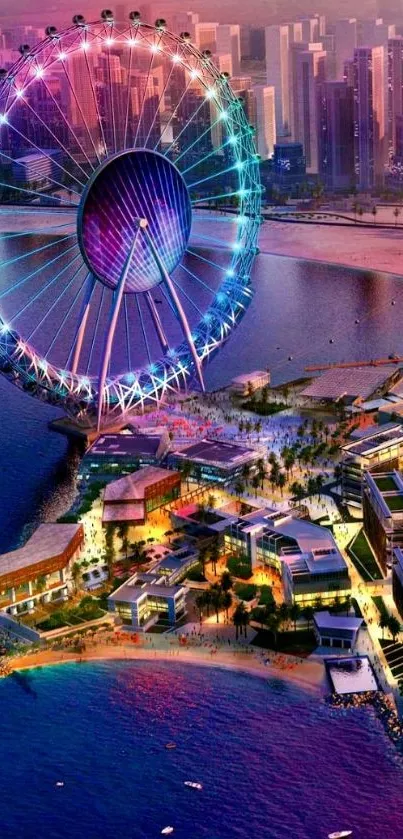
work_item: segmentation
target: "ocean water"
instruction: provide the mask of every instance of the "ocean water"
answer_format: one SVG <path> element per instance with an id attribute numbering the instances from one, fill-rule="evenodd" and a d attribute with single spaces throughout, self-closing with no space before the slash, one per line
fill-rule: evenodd
<path id="1" fill-rule="evenodd" d="M 403 770 L 377 719 L 367 710 L 334 711 L 316 696 L 276 680 L 269 683 L 262 679 L 228 671 L 167 662 L 69 664 L 27 672 L 0 683 L 0 741 L 2 745 L 0 784 L 2 791 L 2 834 L 19 839 L 124 839 L 153 839 L 168 825 L 174 826 L 174 839 L 325 839 L 331 830 L 353 829 L 353 839 L 401 839 L 402 827 Z M 186 779 L 203 783 L 201 792 L 184 786 Z M 171 740 L 177 744 L 175 751 L 164 748 Z"/>
<path id="2" fill-rule="evenodd" d="M 208 388 L 217 388 L 228 383 L 233 376 L 245 371 L 270 366 L 274 384 L 303 374 L 305 365 L 317 362 L 386 357 L 391 353 L 403 353 L 403 279 L 395 276 L 360 271 L 262 254 L 255 261 L 254 280 L 255 294 L 247 314 L 226 345 L 206 369 L 206 380 Z M 28 525 L 27 532 L 43 518 L 51 519 L 67 509 L 74 495 L 76 452 L 67 453 L 67 441 L 47 428 L 49 420 L 60 415 L 60 411 L 42 404 L 32 397 L 20 392 L 0 377 L 0 552 L 10 549 L 21 541 L 24 525 Z"/>

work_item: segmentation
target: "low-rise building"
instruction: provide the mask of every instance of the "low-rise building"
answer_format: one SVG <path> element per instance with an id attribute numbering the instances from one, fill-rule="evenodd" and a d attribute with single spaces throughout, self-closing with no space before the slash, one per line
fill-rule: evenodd
<path id="1" fill-rule="evenodd" d="M 355 439 L 341 447 L 341 475 L 342 495 L 344 503 L 356 506 L 361 506 L 362 498 L 362 482 L 364 470 L 375 474 L 400 468 L 403 463 L 403 427 L 398 423 L 390 423 L 380 426 L 375 426 L 364 431 Z"/>
<path id="2" fill-rule="evenodd" d="M 170 468 L 180 470 L 184 463 L 190 463 L 190 476 L 196 480 L 228 483 L 240 475 L 244 466 L 248 464 L 253 465 L 263 455 L 260 451 L 248 448 L 240 445 L 208 439 L 205 439 L 168 454 L 167 462 Z"/>
<path id="3" fill-rule="evenodd" d="M 373 399 L 385 394 L 402 379 L 400 369 L 392 365 L 378 366 L 367 365 L 369 366 L 343 367 L 333 367 L 323 372 L 316 378 L 300 393 L 300 397 L 317 402 L 330 403 L 341 403 L 348 406 L 359 405 L 367 400 Z"/>
<path id="4" fill-rule="evenodd" d="M 282 576 L 285 600 L 290 603 L 295 602 L 302 606 L 313 604 L 319 597 L 324 604 L 332 602 L 337 595 L 342 599 L 351 591 L 351 583 L 348 572 L 348 568 L 329 530 L 287 513 L 265 510 L 259 510 L 241 517 L 228 523 L 225 533 L 225 552 L 247 556 L 253 570 L 260 565 L 271 567 Z"/>
<path id="5" fill-rule="evenodd" d="M 266 370 L 260 370 L 249 373 L 240 375 L 232 379 L 231 384 L 231 390 L 236 394 L 242 396 L 246 396 L 262 388 L 270 385 L 270 371 Z"/>
<path id="6" fill-rule="evenodd" d="M 84 531 L 81 524 L 63 524 L 52 523 L 40 525 L 22 548 L 0 555 L 0 608 L 12 615 L 33 611 L 38 604 L 67 599 L 71 580 L 69 573 L 69 568 L 79 555 L 84 539 Z"/>
<path id="7" fill-rule="evenodd" d="M 364 524 L 364 529 L 373 550 L 385 575 L 388 567 L 392 564 L 394 549 L 398 547 L 403 547 L 403 478 L 402 473 L 395 471 L 375 474 L 364 472 L 363 479 L 362 497 Z"/>
<path id="8" fill-rule="evenodd" d="M 181 489 L 181 474 L 177 472 L 152 466 L 148 466 L 110 483 L 105 487 L 103 501 L 103 510 L 102 521 L 104 525 L 112 522 L 118 524 L 124 522 L 135 525 L 144 524 L 150 512 L 179 497 Z"/>
<path id="9" fill-rule="evenodd" d="M 169 436 L 166 428 L 154 427 L 138 431 L 129 426 L 118 433 L 102 433 L 87 450 L 80 464 L 80 478 L 86 480 L 93 479 L 111 481 L 118 475 L 132 472 L 140 467 L 148 465 L 158 465 L 166 455 L 169 447 Z"/>
<path id="10" fill-rule="evenodd" d="M 315 635 L 319 646 L 332 647 L 349 650 L 353 650 L 356 644 L 359 630 L 364 620 L 360 618 L 332 614 L 328 611 L 315 612 L 313 620 Z"/>
<path id="11" fill-rule="evenodd" d="M 136 574 L 108 597 L 108 610 L 114 613 L 126 625 L 138 631 L 146 631 L 156 624 L 167 627 L 173 626 L 186 615 L 186 587 L 178 585 L 170 585 L 167 581 L 167 577 L 150 574 Z"/>

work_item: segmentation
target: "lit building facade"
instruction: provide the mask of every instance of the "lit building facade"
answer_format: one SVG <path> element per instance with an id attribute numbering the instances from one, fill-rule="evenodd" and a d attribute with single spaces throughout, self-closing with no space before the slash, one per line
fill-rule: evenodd
<path id="1" fill-rule="evenodd" d="M 291 125 L 293 141 L 302 142 L 306 161 L 307 173 L 318 174 L 320 167 L 319 129 L 319 84 L 325 81 L 325 70 L 326 54 L 320 43 L 302 44 L 293 44 L 291 52 L 292 80 L 291 78 L 292 89 Z"/>
<path id="2" fill-rule="evenodd" d="M 396 470 L 377 474 L 364 472 L 363 479 L 362 499 L 364 520 L 364 529 L 384 574 L 386 574 L 387 568 L 392 563 L 394 550 L 397 547 L 403 548 L 403 481 L 402 474 Z"/>
<path id="3" fill-rule="evenodd" d="M 320 173 L 323 181 L 327 188 L 334 189 L 345 189 L 351 186 L 354 179 L 354 145 L 353 122 L 354 106 L 352 89 L 343 81 L 328 81 L 320 86 Z"/>
<path id="4" fill-rule="evenodd" d="M 364 472 L 368 471 L 374 474 L 399 469 L 403 462 L 403 427 L 397 423 L 390 423 L 366 431 L 357 439 L 341 447 L 341 479 L 343 503 L 361 506 L 362 494 L 362 483 Z"/>
<path id="5" fill-rule="evenodd" d="M 355 50 L 354 57 L 354 153 L 356 182 L 359 189 L 366 190 L 371 189 L 376 186 L 381 186 L 384 180 L 385 154 L 385 71 L 384 48 L 381 46 L 372 48 L 360 47 Z"/>
<path id="6" fill-rule="evenodd" d="M 289 49 L 290 37 L 288 25 L 274 25 L 266 27 L 265 34 L 266 64 L 267 84 L 274 87 L 275 93 L 275 116 L 278 136 L 283 136 L 288 134 L 290 130 L 290 104 Z"/>
<path id="7" fill-rule="evenodd" d="M 397 37 L 388 40 L 388 143 L 388 153 L 390 158 L 395 157 L 397 141 L 396 132 L 397 119 L 402 117 L 403 113 L 403 38 Z"/>

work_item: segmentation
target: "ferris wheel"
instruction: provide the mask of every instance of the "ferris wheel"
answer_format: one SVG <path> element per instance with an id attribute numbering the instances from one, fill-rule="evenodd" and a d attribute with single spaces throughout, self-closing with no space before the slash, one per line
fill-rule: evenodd
<path id="1" fill-rule="evenodd" d="M 110 11 L 103 11 L 99 22 L 88 23 L 78 14 L 62 33 L 48 26 L 46 38 L 33 49 L 22 46 L 17 64 L 0 78 L 0 371 L 18 386 L 78 417 L 96 418 L 98 429 L 129 411 L 160 402 L 192 381 L 204 390 L 203 365 L 226 340 L 246 310 L 251 298 L 251 268 L 257 249 L 261 194 L 258 157 L 242 103 L 232 91 L 227 77 L 214 66 L 209 52 L 199 53 L 186 33 L 177 36 L 168 32 L 162 19 L 153 26 L 141 22 L 138 12 L 131 12 L 127 24 L 116 23 Z"/>

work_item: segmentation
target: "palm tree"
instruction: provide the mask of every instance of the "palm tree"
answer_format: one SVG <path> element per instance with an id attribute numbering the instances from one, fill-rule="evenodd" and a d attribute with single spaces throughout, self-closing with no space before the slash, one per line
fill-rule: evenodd
<path id="1" fill-rule="evenodd" d="M 211 595 L 211 602 L 215 611 L 216 615 L 216 620 L 219 624 L 219 612 L 222 605 L 223 595 L 220 585 L 217 583 L 212 585 L 211 585 L 209 590 Z"/>
<path id="2" fill-rule="evenodd" d="M 197 607 L 199 612 L 199 616 L 200 626 L 202 625 L 203 614 L 203 610 L 205 605 L 205 594 L 206 593 L 202 592 L 195 597 L 195 603 Z"/>
<path id="3" fill-rule="evenodd" d="M 214 494 L 212 493 L 211 492 L 208 496 L 207 501 L 207 507 L 213 511 L 216 506 L 216 498 Z"/>
<path id="4" fill-rule="evenodd" d="M 374 220 L 374 224 L 376 223 L 377 209 L 376 205 L 375 204 L 372 208 L 371 212 L 373 216 Z"/>
<path id="5" fill-rule="evenodd" d="M 284 465 L 287 475 L 288 480 L 291 472 L 291 476 L 292 475 L 292 471 L 295 464 L 295 457 L 294 453 L 290 450 L 288 450 L 284 458 Z"/>
<path id="6" fill-rule="evenodd" d="M 241 472 L 243 480 L 247 483 L 249 479 L 250 475 L 251 468 L 250 464 L 246 463 L 242 468 Z"/>
<path id="7" fill-rule="evenodd" d="M 301 609 L 298 603 L 293 603 L 290 608 L 289 615 L 290 613 L 290 619 L 293 621 L 294 625 L 294 632 L 296 632 L 296 625 L 301 613 Z"/>
<path id="8" fill-rule="evenodd" d="M 280 472 L 277 479 L 277 485 L 280 489 L 281 497 L 283 497 L 283 490 L 286 484 L 286 477 L 284 473 Z"/>
<path id="9" fill-rule="evenodd" d="M 206 546 L 204 545 L 200 547 L 199 552 L 199 561 L 201 565 L 202 569 L 203 576 L 205 576 L 205 570 L 207 559 L 208 554 L 208 550 Z"/>
<path id="10" fill-rule="evenodd" d="M 274 648 L 278 647 L 277 646 L 277 637 L 280 621 L 278 613 L 274 613 L 269 615 L 267 620 L 267 624 L 268 630 L 272 633 L 274 641 Z"/>
<path id="11" fill-rule="evenodd" d="M 388 629 L 388 621 L 389 619 L 387 614 L 383 612 L 382 612 L 379 619 L 378 624 L 379 627 L 382 631 L 382 638 L 384 638 L 384 632 L 387 627 Z"/>
<path id="12" fill-rule="evenodd" d="M 182 479 L 186 481 L 187 487 L 187 491 L 189 491 L 189 479 L 192 471 L 192 467 L 190 461 L 184 461 L 181 465 L 180 470 L 182 478 Z"/>
<path id="13" fill-rule="evenodd" d="M 314 610 L 312 606 L 311 605 L 307 605 L 303 610 L 303 615 L 308 625 L 308 630 L 310 629 L 310 625 L 313 619 L 314 614 Z"/>
<path id="14" fill-rule="evenodd" d="M 219 560 L 220 556 L 220 549 L 219 538 L 215 537 L 212 543 L 210 551 L 210 559 L 212 566 L 214 575 L 216 575 L 216 565 Z"/>
<path id="15" fill-rule="evenodd" d="M 78 587 L 78 582 L 81 576 L 81 571 L 80 566 L 78 562 L 74 562 L 71 571 L 75 591 L 77 591 Z"/>
<path id="16" fill-rule="evenodd" d="M 278 613 L 277 613 L 279 621 L 279 625 L 284 625 L 282 624 L 288 623 L 287 622 L 289 618 L 289 607 L 287 603 L 283 602 L 282 602 L 279 607 L 278 609 Z"/>
<path id="17" fill-rule="evenodd" d="M 388 622 L 387 624 L 389 631 L 390 632 L 392 636 L 393 642 L 395 642 L 396 638 L 396 636 L 400 633 L 401 629 L 401 626 L 399 620 L 393 615 L 388 618 Z"/>
<path id="18" fill-rule="evenodd" d="M 221 601 L 222 605 L 225 610 L 226 620 L 228 624 L 229 616 L 229 609 L 231 608 L 233 601 L 233 597 L 230 591 L 228 590 L 224 592 L 223 591 L 221 597 Z"/>
<path id="19" fill-rule="evenodd" d="M 245 490 L 245 486 L 242 480 L 241 479 L 237 479 L 234 486 L 235 492 L 238 498 L 240 499 L 241 495 L 243 495 L 243 494 Z"/>
<path id="20" fill-rule="evenodd" d="M 232 618 L 233 623 L 235 627 L 236 633 L 236 640 L 238 640 L 239 635 L 239 631 L 242 627 L 243 623 L 243 610 L 245 609 L 244 605 L 241 603 L 237 605 L 234 611 Z"/>
<path id="21" fill-rule="evenodd" d="M 233 586 L 233 579 L 229 571 L 225 569 L 221 576 L 221 580 L 220 582 L 223 592 L 226 592 L 231 590 Z"/>
<path id="22" fill-rule="evenodd" d="M 253 476 L 252 481 L 252 487 L 254 488 L 255 492 L 255 499 L 257 496 L 257 491 L 260 485 L 260 479 L 258 474 L 257 474 Z"/>
<path id="23" fill-rule="evenodd" d="M 397 225 L 397 220 L 400 214 L 400 209 L 397 207 L 394 208 L 393 214 L 395 218 L 395 228 Z"/>

